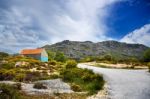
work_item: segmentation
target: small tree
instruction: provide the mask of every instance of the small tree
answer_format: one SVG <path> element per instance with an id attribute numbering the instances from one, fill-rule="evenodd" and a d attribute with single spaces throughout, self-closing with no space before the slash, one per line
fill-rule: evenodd
<path id="1" fill-rule="evenodd" d="M 74 60 L 69 60 L 66 62 L 66 66 L 67 70 L 69 68 L 75 68 L 77 66 L 77 62 Z"/>
<path id="2" fill-rule="evenodd" d="M 47 51 L 48 55 L 48 59 L 50 60 L 54 60 L 56 53 L 49 50 Z"/>
<path id="3" fill-rule="evenodd" d="M 54 60 L 61 62 L 65 62 L 66 60 L 66 55 L 65 57 L 64 53 L 60 52 L 56 52 L 56 54 Z"/>

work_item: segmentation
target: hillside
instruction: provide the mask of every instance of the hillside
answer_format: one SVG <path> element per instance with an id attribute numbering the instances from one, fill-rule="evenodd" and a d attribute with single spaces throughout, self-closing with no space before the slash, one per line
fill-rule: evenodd
<path id="1" fill-rule="evenodd" d="M 1 60 L 6 57 L 10 55 L 9 54 L 4 52 L 0 52 L 0 60 Z"/>
<path id="2" fill-rule="evenodd" d="M 46 50 L 59 51 L 63 52 L 65 55 L 71 58 L 81 59 L 82 58 L 88 56 L 101 56 L 106 54 L 110 54 L 116 57 L 120 58 L 124 58 L 133 57 L 142 58 L 143 56 L 143 52 L 149 48 L 144 45 L 140 44 L 131 44 L 123 43 L 115 41 L 106 41 L 95 43 L 94 43 L 90 41 L 81 42 L 77 41 L 73 41 L 65 40 L 66 41 L 59 42 L 55 44 L 50 45 L 46 45 L 42 47 L 46 49 Z"/>

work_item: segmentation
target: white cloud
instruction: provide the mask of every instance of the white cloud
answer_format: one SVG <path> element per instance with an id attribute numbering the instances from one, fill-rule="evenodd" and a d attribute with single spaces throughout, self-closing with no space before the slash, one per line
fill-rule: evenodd
<path id="1" fill-rule="evenodd" d="M 130 43 L 138 43 L 143 44 L 149 46 L 150 46 L 150 24 L 147 24 L 142 27 L 138 29 L 137 29 L 123 37 L 120 41 Z"/>
<path id="2" fill-rule="evenodd" d="M 18 50 L 25 47 L 37 47 L 50 43 L 48 44 L 68 39 L 69 40 L 73 40 L 86 41 L 84 40 L 99 41 L 106 40 L 111 38 L 106 37 L 107 27 L 105 23 L 106 18 L 109 14 L 109 12 L 107 8 L 107 6 L 121 0 L 61 0 L 63 1 L 55 0 L 23 0 L 25 1 L 17 0 L 12 0 L 11 4 L 9 5 L 9 9 L 0 9 L 0 14 L 3 15 L 0 19 L 0 43 L 2 46 L 1 45 L 0 49 L 4 49 L 7 45 L 8 46 L 13 49 L 17 49 Z"/>

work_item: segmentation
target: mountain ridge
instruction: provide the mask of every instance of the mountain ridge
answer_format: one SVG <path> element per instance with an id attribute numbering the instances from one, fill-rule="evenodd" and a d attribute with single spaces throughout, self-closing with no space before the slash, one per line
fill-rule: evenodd
<path id="1" fill-rule="evenodd" d="M 122 42 L 114 41 L 112 40 L 108 41 L 104 41 L 95 43 L 91 41 L 75 41 L 63 40 L 65 41 L 60 42 L 50 45 L 46 45 L 41 48 L 45 48 L 46 50 L 57 51 L 63 52 L 66 56 L 71 58 L 80 59 L 89 56 L 101 56 L 107 54 L 111 54 L 120 57 L 124 57 L 128 58 L 129 57 L 133 57 L 142 58 L 143 56 L 144 51 L 150 48 L 142 44 L 130 44 Z"/>

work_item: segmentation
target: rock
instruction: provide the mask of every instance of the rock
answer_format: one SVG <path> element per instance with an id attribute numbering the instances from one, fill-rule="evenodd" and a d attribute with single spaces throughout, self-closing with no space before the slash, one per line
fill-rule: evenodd
<path id="1" fill-rule="evenodd" d="M 33 85 L 35 84 L 22 84 L 22 89 L 29 94 L 46 94 L 61 93 L 72 93 L 73 92 L 68 84 L 63 82 L 61 79 L 56 79 L 52 80 L 46 80 L 36 81 L 42 83 L 48 88 L 46 89 L 37 89 L 33 88 Z"/>
<path id="2" fill-rule="evenodd" d="M 35 83 L 38 82 L 42 83 L 48 88 L 46 89 L 37 89 L 33 88 L 34 84 L 34 83 L 21 83 L 22 87 L 21 85 L 23 91 L 27 93 L 28 94 L 34 94 L 38 95 L 43 94 L 47 94 L 62 93 L 73 93 L 73 92 L 68 84 L 63 82 L 61 79 L 55 79 L 51 80 L 46 80 L 36 81 Z M 8 81 L 0 81 L 0 83 L 14 84 L 18 82 Z"/>

